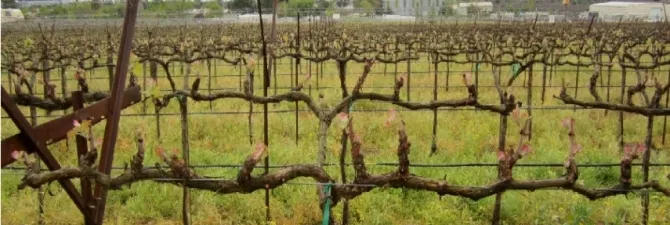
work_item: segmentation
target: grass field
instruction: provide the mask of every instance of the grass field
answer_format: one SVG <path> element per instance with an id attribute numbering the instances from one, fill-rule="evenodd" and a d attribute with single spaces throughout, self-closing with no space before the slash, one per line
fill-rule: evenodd
<path id="1" fill-rule="evenodd" d="M 412 163 L 436 164 L 477 162 L 495 163 L 498 138 L 499 116 L 489 112 L 468 110 L 440 111 L 438 115 L 437 155 L 429 157 L 432 140 L 432 113 L 428 111 L 400 111 L 412 145 L 410 159 Z M 491 197 L 476 201 L 447 195 L 441 199 L 434 193 L 396 189 L 376 189 L 351 201 L 351 224 L 489 224 L 495 199 Z M 554 190 L 540 190 L 535 192 L 511 191 L 504 193 L 502 204 L 502 219 L 505 224 L 637 224 L 641 219 L 640 193 L 591 201 L 570 191 Z M 534 152 L 519 163 L 562 163 L 566 158 L 568 147 L 567 133 L 560 125 L 562 118 L 571 117 L 576 118 L 578 141 L 585 149 L 577 158 L 578 163 L 618 163 L 621 158 L 617 138 L 618 113 L 601 110 L 569 110 L 532 110 L 533 130 L 531 143 Z M 191 164 L 240 164 L 252 150 L 249 139 L 246 114 L 218 115 L 203 115 L 194 112 L 209 112 L 209 102 L 189 102 L 189 133 Z M 142 182 L 119 191 L 110 192 L 104 224 L 181 224 L 181 187 L 151 182 Z M 316 163 L 318 120 L 309 112 L 299 113 L 299 144 L 294 141 L 295 117 L 293 112 L 270 114 L 269 119 L 269 156 L 272 165 Z M 192 190 L 192 224 L 261 224 L 265 222 L 264 193 L 218 195 L 211 192 Z M 169 149 L 181 147 L 178 104 L 173 102 L 161 112 L 174 114 L 161 116 L 161 138 L 157 139 L 153 106 L 148 105 L 147 116 L 122 117 L 114 162 L 114 166 L 123 166 L 137 150 L 133 139 L 138 128 L 146 134 L 147 148 L 152 150 L 159 145 Z M 293 184 L 271 190 L 271 210 L 273 224 L 320 224 L 321 216 L 314 186 Z M 396 162 L 397 134 L 384 126 L 384 112 L 353 112 L 355 127 L 362 137 L 367 163 Z M 2 169 L 2 224 L 37 224 L 37 192 L 33 190 L 17 190 L 20 172 Z M 497 176 L 496 167 L 470 168 L 411 168 L 411 173 L 438 179 L 445 177 L 450 183 L 477 186 L 494 182 Z M 81 224 L 82 216 L 57 183 L 48 187 L 55 195 L 45 197 L 46 224 Z M 608 187 L 618 183 L 619 167 L 606 168 L 581 168 L 580 182 L 592 187 Z M 411 101 L 428 101 L 432 99 L 433 73 L 411 74 Z M 657 193 L 651 193 L 650 224 L 670 224 L 670 199 Z M 640 142 L 644 140 L 646 129 L 646 118 L 625 113 L 625 142 Z M 652 152 L 651 162 L 670 162 L 669 145 L 662 145 L 663 117 L 655 118 L 653 141 L 657 149 Z M 564 168 L 537 168 L 515 167 L 515 179 L 555 178 L 564 174 Z M 372 74 L 364 87 L 387 86 L 379 89 L 364 88 L 364 91 L 392 93 L 394 65 L 388 65 L 386 74 Z M 438 99 L 453 99 L 467 97 L 467 91 L 461 87 L 454 87 L 444 90 L 446 64 L 440 64 Z M 491 72 L 480 72 L 480 101 L 496 105 L 497 95 L 494 88 L 485 87 L 493 84 Z M 75 149 L 62 142 L 49 147 L 64 166 L 76 166 Z M 213 102 L 211 111 L 228 111 L 247 112 L 249 104 L 242 100 L 226 100 Z M 540 88 L 533 88 L 533 106 L 564 106 L 552 95 L 558 95 L 560 88 L 548 88 L 544 104 L 540 98 Z M 327 163 L 338 163 L 340 134 L 332 126 L 329 133 Z M 335 63 L 328 62 L 319 81 L 321 86 L 339 87 Z M 341 96 L 339 88 L 317 89 L 313 71 L 312 96 L 323 93 L 327 103 L 336 102 Z M 560 72 L 575 69 L 564 65 L 553 78 L 552 85 L 557 86 L 564 77 L 567 86 L 575 86 L 575 72 Z M 212 88 L 238 88 L 239 77 L 218 77 L 212 79 Z M 91 90 L 107 90 L 106 69 L 98 69 L 93 76 L 101 78 L 90 81 Z M 199 175 L 235 177 L 237 169 L 197 169 Z M 670 171 L 668 167 L 655 167 L 650 170 L 651 179 L 657 179 L 666 187 L 670 183 L 665 177 Z M 262 114 L 253 114 L 253 142 L 262 142 Z M 349 63 L 347 82 L 351 89 L 363 68 L 362 64 Z M 354 109 L 389 109 L 395 107 L 389 104 L 361 101 L 354 104 Z M 18 131 L 10 120 L 2 119 L 2 139 L 14 134 Z M 514 144 L 520 127 L 510 122 L 507 144 Z M 515 87 L 507 90 L 526 104 L 526 88 Z M 368 165 L 368 170 L 375 174 L 393 171 L 394 167 Z M 295 103 L 270 104 L 270 110 L 294 110 Z M 238 74 L 239 69 L 219 64 L 217 74 Z M 581 68 L 579 86 L 586 86 L 592 70 Z M 450 85 L 462 86 L 460 72 L 452 72 L 448 77 Z M 412 71 L 429 71 L 427 60 L 412 63 Z M 124 114 L 143 114 L 143 109 L 141 103 L 124 110 Z M 534 85 L 541 86 L 542 66 L 535 66 Z M 620 102 L 620 87 L 611 88 L 611 101 Z M 578 99 L 592 100 L 587 88 L 579 88 Z M 207 71 L 204 67 L 199 69 L 204 78 L 200 92 L 207 92 Z M 642 182 L 641 168 L 634 166 L 633 183 Z M 159 158 L 150 150 L 144 165 L 153 165 Z M 289 76 L 278 76 L 278 86 L 290 86 Z M 612 86 L 621 84 L 621 72 L 612 73 Z M 469 70 L 472 66 L 451 64 L 451 71 Z M 329 174 L 339 180 L 339 167 L 328 167 Z M 668 68 L 662 68 L 664 72 L 658 75 L 661 81 L 668 82 Z M 94 126 L 96 137 L 102 137 L 104 125 Z M 384 65 L 378 64 L 373 67 L 373 73 L 383 73 Z M 341 219 L 342 207 L 334 207 L 335 218 Z M 159 86 L 163 89 L 170 88 L 166 79 L 160 79 Z M 280 74 L 290 73 L 286 63 L 278 69 Z M 75 86 L 72 72 L 68 72 L 70 90 Z M 308 69 L 307 63 L 303 61 L 300 80 Z M 406 71 L 406 63 L 399 63 L 397 71 Z M 627 84 L 636 82 L 635 76 L 629 73 Z M 503 68 L 504 80 L 509 77 L 509 68 Z M 293 182 L 314 182 L 304 177 Z M 141 82 L 141 65 L 135 67 Z M 491 66 L 482 66 L 481 71 L 491 71 Z M 600 88 L 601 97 L 605 98 L 606 88 Z M 525 77 L 520 77 L 515 83 L 518 87 Z M 258 104 L 253 110 L 260 112 L 263 108 Z M 347 175 L 352 176 L 354 168 L 348 168 Z M 255 93 L 262 93 L 259 82 Z M 183 79 L 175 78 L 179 88 Z M 6 78 L 3 74 L 3 86 L 7 87 Z M 405 100 L 406 91 L 404 87 L 401 96 Z M 48 118 L 40 118 L 39 123 L 46 122 Z M 300 102 L 300 109 L 307 108 Z"/>

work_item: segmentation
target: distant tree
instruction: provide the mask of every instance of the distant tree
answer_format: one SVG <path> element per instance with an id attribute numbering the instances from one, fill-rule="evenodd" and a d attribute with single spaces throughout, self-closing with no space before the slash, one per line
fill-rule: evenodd
<path id="1" fill-rule="evenodd" d="M 336 2 L 336 6 L 339 7 L 345 7 L 349 5 L 351 1 L 349 0 L 337 0 Z"/>
<path id="2" fill-rule="evenodd" d="M 444 16 L 453 16 L 455 14 L 455 10 L 450 6 L 442 6 L 439 11 L 439 15 Z"/>
<path id="3" fill-rule="evenodd" d="M 93 9 L 95 11 L 99 10 L 101 7 L 101 0 L 92 0 L 91 3 L 91 9 Z"/>
<path id="4" fill-rule="evenodd" d="M 370 0 L 363 0 L 360 5 L 360 8 L 363 9 L 366 14 L 371 15 L 375 13 L 375 9 L 373 5 L 368 1 Z"/>
<path id="5" fill-rule="evenodd" d="M 335 9 L 333 5 L 329 5 L 331 6 L 325 10 L 325 13 L 327 17 L 332 17 L 334 15 L 335 11 Z"/>
<path id="6" fill-rule="evenodd" d="M 291 10 L 296 10 L 301 11 L 301 15 L 305 15 L 308 13 L 302 13 L 305 12 L 310 12 L 314 5 L 314 0 L 292 0 L 288 2 L 288 8 Z"/>
<path id="7" fill-rule="evenodd" d="M 433 18 L 434 17 L 437 15 L 437 10 L 433 7 L 432 6 L 429 10 L 429 17 Z"/>

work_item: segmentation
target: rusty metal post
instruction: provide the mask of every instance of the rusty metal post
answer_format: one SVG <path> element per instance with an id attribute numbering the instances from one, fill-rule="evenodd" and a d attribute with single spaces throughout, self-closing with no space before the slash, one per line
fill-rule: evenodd
<path id="1" fill-rule="evenodd" d="M 109 104 L 108 112 L 101 153 L 101 156 L 98 171 L 106 174 L 110 174 L 114 154 L 114 150 L 118 133 L 118 127 L 120 119 L 121 104 L 123 99 L 123 90 L 125 86 L 126 76 L 127 75 L 133 38 L 135 29 L 135 25 L 139 0 L 127 0 L 122 33 L 118 55 L 114 79 L 110 95 L 111 100 Z M 100 185 L 96 185 L 94 194 L 97 205 L 95 218 L 98 225 L 102 224 L 104 218 L 105 206 L 107 195 L 107 188 Z"/>

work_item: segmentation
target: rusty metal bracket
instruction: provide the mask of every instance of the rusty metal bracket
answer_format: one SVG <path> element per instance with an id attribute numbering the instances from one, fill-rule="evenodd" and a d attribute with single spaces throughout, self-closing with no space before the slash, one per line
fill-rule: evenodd
<path id="1" fill-rule="evenodd" d="M 33 128 L 35 132 L 39 134 L 36 138 L 46 145 L 50 145 L 66 138 L 67 132 L 74 128 L 73 124 L 73 120 L 92 119 L 92 125 L 104 120 L 108 110 L 110 98 L 106 98 L 85 108 L 37 126 Z M 1 168 L 6 166 L 16 161 L 11 156 L 11 151 L 25 151 L 29 153 L 34 153 L 35 149 L 27 146 L 23 140 L 23 134 L 17 134 L 2 140 L 1 146 Z M 142 95 L 139 87 L 132 87 L 123 92 L 124 97 L 121 107 L 126 108 L 140 101 Z"/>
<path id="2" fill-rule="evenodd" d="M 17 127 L 21 133 L 21 139 L 26 149 L 33 149 L 45 163 L 46 165 L 51 171 L 60 169 L 61 167 L 57 161 L 47 148 L 45 142 L 40 139 L 38 133 L 29 123 L 5 89 L 2 87 L 1 103 L 2 107 Z M 86 222 L 93 222 L 92 214 L 88 210 L 83 199 L 70 180 L 60 180 L 58 181 L 72 200 L 82 213 Z M 3 147 L 3 152 L 6 151 Z"/>

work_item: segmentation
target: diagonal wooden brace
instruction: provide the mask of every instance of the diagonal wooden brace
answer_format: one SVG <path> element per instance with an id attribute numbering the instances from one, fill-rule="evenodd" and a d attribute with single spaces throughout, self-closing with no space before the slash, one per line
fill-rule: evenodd
<path id="1" fill-rule="evenodd" d="M 5 89 L 2 86 L 2 104 L 1 102 L 2 107 L 20 131 L 21 133 L 21 139 L 26 149 L 34 149 L 35 151 L 40 157 L 51 171 L 60 169 L 61 167 L 57 161 L 47 148 L 45 142 L 40 140 L 38 133 L 29 123 Z M 93 216 L 87 208 L 82 197 L 76 189 L 70 180 L 60 180 L 58 181 L 72 200 L 82 213 L 86 222 L 93 222 Z"/>
<path id="2" fill-rule="evenodd" d="M 109 97 L 87 107 L 69 114 L 37 126 L 32 129 L 38 134 L 36 138 L 42 143 L 49 145 L 57 142 L 66 138 L 67 132 L 74 128 L 73 124 L 73 120 L 92 119 L 92 124 L 96 124 L 104 119 L 108 112 L 110 99 Z M 23 140 L 23 133 L 19 133 L 3 140 L 1 146 L 1 168 L 6 166 L 16 161 L 11 156 L 11 151 L 25 151 L 32 154 L 36 149 L 27 146 Z M 140 87 L 131 87 L 123 92 L 122 108 L 126 108 L 140 101 L 141 99 Z M 3 106 L 5 101 L 3 96 Z"/>

